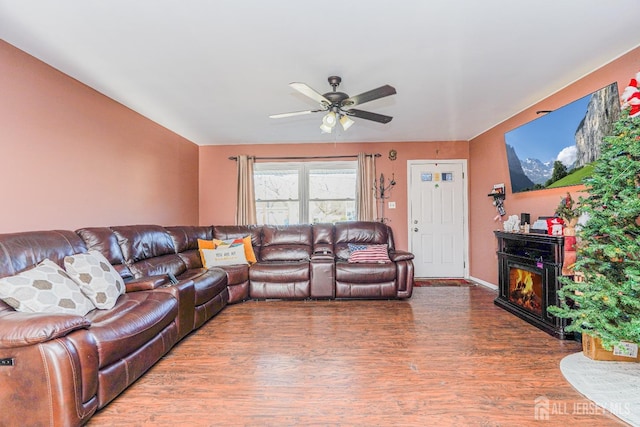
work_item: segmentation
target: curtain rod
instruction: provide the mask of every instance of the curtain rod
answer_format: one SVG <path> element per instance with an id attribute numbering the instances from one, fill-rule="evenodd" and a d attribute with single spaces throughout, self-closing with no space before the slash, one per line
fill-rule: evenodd
<path id="1" fill-rule="evenodd" d="M 266 157 L 248 156 L 256 160 L 296 160 L 319 159 L 326 159 L 349 158 L 357 158 L 359 155 L 337 155 L 333 156 L 316 156 L 284 157 Z M 372 156 L 377 158 L 382 156 L 379 152 L 374 154 L 364 154 L 367 156 Z M 227 159 L 237 161 L 238 157 L 236 156 L 231 156 Z"/>

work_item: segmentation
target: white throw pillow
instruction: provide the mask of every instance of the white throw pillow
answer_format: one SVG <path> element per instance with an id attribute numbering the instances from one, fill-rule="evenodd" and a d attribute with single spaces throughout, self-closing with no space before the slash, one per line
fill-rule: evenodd
<path id="1" fill-rule="evenodd" d="M 248 264 L 245 253 L 243 244 L 236 244 L 238 245 L 225 246 L 221 246 L 216 249 L 201 249 L 202 256 L 206 268 L 221 266 L 244 264 Z"/>
<path id="2" fill-rule="evenodd" d="M 92 302 L 98 309 L 112 309 L 120 295 L 125 294 L 125 285 L 123 279 L 115 269 L 103 255 L 98 251 L 90 251 L 86 253 L 65 257 L 64 262 L 65 268 L 70 277 L 78 284 L 81 290 Z"/>
<path id="3" fill-rule="evenodd" d="M 83 316 L 95 308 L 91 301 L 83 294 L 75 281 L 70 278 L 66 272 L 51 260 L 45 259 L 33 268 L 12 276 L 0 278 L 0 299 L 20 312 L 43 313 L 57 313 L 74 314 Z"/>

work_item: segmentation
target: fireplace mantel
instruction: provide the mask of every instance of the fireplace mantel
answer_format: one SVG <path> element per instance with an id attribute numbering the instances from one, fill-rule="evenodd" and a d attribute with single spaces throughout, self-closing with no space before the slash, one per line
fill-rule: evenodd
<path id="1" fill-rule="evenodd" d="M 550 315 L 546 309 L 551 305 L 558 305 L 557 291 L 561 285 L 557 279 L 562 273 L 562 269 L 564 250 L 564 238 L 560 236 L 554 236 L 530 233 L 518 233 L 495 231 L 498 244 L 497 252 L 499 267 L 499 293 L 494 303 L 508 311 L 544 331 L 560 339 L 572 339 L 574 334 L 563 331 L 568 321 Z"/>

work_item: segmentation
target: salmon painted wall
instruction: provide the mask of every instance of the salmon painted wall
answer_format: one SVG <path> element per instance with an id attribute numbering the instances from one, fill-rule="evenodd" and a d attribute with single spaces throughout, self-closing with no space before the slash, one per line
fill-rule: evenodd
<path id="1" fill-rule="evenodd" d="M 511 193 L 505 147 L 504 133 L 509 131 L 538 117 L 535 112 L 539 110 L 553 110 L 563 106 L 613 82 L 617 82 L 620 94 L 640 67 L 640 48 L 636 48 L 618 59 L 604 66 L 475 138 L 469 142 L 470 158 L 469 165 L 470 193 L 470 276 L 497 285 L 498 281 L 496 242 L 493 231 L 502 227 L 501 223 L 493 220 L 497 213 L 491 198 L 487 196 L 494 183 L 505 183 L 507 189 L 505 204 L 507 215 L 518 215 L 522 212 L 530 212 L 532 221 L 540 216 L 548 216 L 553 214 L 562 197 L 569 191 L 574 199 L 584 194 L 584 186 L 576 186 L 515 194 Z"/>
<path id="2" fill-rule="evenodd" d="M 151 223 L 166 225 L 198 223 L 198 147 L 192 143 L 5 42 L 0 40 L 0 127 L 2 134 L 0 141 L 0 178 L 2 182 L 2 207 L 0 211 L 0 232 L 9 232 L 58 228 L 75 229 L 87 226 L 97 226 Z"/>
<path id="3" fill-rule="evenodd" d="M 236 162 L 227 158 L 243 154 L 258 156 L 317 156 L 354 155 L 361 152 L 382 154 L 376 161 L 377 174 L 383 173 L 389 179 L 394 173 L 397 184 L 391 193 L 391 197 L 385 202 L 396 201 L 396 209 L 388 209 L 385 204 L 385 216 L 390 219 L 389 225 L 392 227 L 397 248 L 406 250 L 408 246 L 407 175 L 407 164 L 408 160 L 455 159 L 468 159 L 468 144 L 465 140 L 454 142 L 414 142 L 392 143 L 351 143 L 235 145 L 200 146 L 200 225 L 221 224 L 235 224 L 236 190 Z M 391 149 L 398 150 L 397 161 L 388 160 L 388 154 Z"/>

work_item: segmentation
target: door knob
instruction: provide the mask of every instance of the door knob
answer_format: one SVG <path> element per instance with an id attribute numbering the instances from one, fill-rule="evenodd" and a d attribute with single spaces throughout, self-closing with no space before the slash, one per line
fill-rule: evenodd
<path id="1" fill-rule="evenodd" d="M 418 232 L 419 230 L 417 227 L 413 229 L 414 232 Z"/>

